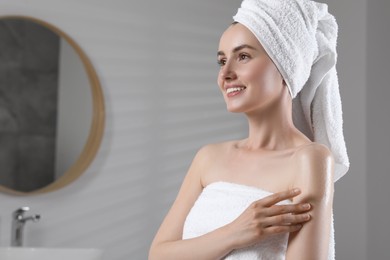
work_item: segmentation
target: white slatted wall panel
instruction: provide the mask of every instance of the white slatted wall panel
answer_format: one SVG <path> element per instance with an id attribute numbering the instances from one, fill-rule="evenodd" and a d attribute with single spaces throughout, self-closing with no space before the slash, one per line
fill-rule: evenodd
<path id="1" fill-rule="evenodd" d="M 9 246 L 11 212 L 19 206 L 29 205 L 33 212 L 42 214 L 42 222 L 34 224 L 28 223 L 26 231 L 26 246 L 74 247 L 96 247 L 105 249 L 107 260 L 136 259 L 146 259 L 151 240 L 174 197 L 196 151 L 204 144 L 241 137 L 247 133 L 241 117 L 227 113 L 216 83 L 216 54 L 219 36 L 229 23 L 240 1 L 228 0 L 209 1 L 175 0 L 166 1 L 150 0 L 145 1 L 61 0 L 0 0 L 0 14 L 17 14 L 37 17 L 56 25 L 76 40 L 90 57 L 100 77 L 104 92 L 107 112 L 107 124 L 102 146 L 95 161 L 83 176 L 74 183 L 59 191 L 38 196 L 18 197 L 0 194 L 0 246 Z"/>

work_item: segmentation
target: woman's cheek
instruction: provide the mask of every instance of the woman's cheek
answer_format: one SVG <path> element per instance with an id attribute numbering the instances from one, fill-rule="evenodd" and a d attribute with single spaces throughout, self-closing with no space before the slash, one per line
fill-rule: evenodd
<path id="1" fill-rule="evenodd" d="M 221 73 L 218 73 L 217 82 L 218 86 L 221 91 L 223 91 L 222 81 L 221 76 L 222 78 Z"/>

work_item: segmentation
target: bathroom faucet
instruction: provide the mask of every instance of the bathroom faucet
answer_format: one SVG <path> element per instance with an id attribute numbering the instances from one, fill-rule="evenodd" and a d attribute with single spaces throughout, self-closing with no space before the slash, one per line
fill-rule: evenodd
<path id="1" fill-rule="evenodd" d="M 40 215 L 24 216 L 25 212 L 29 211 L 29 207 L 21 207 L 13 212 L 12 217 L 12 225 L 11 242 L 11 246 L 15 247 L 19 247 L 23 245 L 23 232 L 24 226 L 27 221 L 31 220 L 35 222 L 39 221 L 40 217 Z"/>

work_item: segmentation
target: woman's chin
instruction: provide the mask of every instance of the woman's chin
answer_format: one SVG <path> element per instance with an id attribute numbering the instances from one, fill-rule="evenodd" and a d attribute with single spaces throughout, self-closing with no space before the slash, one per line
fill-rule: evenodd
<path id="1" fill-rule="evenodd" d="M 241 107 L 233 106 L 231 106 L 227 105 L 227 111 L 233 113 L 242 113 L 246 111 Z"/>

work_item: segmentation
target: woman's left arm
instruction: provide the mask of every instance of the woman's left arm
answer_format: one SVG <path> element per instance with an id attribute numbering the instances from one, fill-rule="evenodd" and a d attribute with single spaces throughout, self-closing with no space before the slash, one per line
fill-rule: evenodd
<path id="1" fill-rule="evenodd" d="M 304 202 L 310 203 L 312 208 L 310 212 L 311 219 L 298 231 L 290 234 L 286 256 L 286 260 L 328 260 L 329 242 L 332 217 L 334 182 L 333 178 L 334 174 L 334 160 L 330 151 L 326 146 L 319 144 L 313 144 L 298 151 L 294 156 L 294 161 L 297 165 L 298 172 L 295 186 L 301 188 L 302 192 L 293 203 Z"/>

